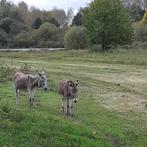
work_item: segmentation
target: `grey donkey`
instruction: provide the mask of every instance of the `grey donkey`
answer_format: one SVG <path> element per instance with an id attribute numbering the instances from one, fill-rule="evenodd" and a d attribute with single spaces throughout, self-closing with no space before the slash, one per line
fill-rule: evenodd
<path id="1" fill-rule="evenodd" d="M 36 75 L 25 74 L 21 72 L 18 72 L 14 75 L 13 80 L 14 91 L 16 96 L 16 104 L 19 104 L 19 94 L 20 90 L 28 91 L 29 95 L 30 108 L 32 106 L 35 100 L 34 95 L 34 91 L 36 87 L 38 87 L 45 91 L 47 91 L 48 88 L 47 83 L 47 79 L 44 71 L 41 72 Z"/>

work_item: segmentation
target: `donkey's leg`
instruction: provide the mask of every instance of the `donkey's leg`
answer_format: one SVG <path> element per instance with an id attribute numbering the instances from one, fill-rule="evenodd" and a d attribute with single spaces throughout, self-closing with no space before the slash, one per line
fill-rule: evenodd
<path id="1" fill-rule="evenodd" d="M 16 101 L 16 105 L 20 104 L 19 103 L 19 90 L 17 89 L 15 89 L 15 93 Z"/>
<path id="2" fill-rule="evenodd" d="M 18 89 L 17 90 L 14 84 L 13 83 L 14 92 L 16 99 L 16 105 L 20 104 L 19 103 L 18 92 L 19 92 Z"/>
<path id="3" fill-rule="evenodd" d="M 33 104 L 31 103 L 33 103 L 32 98 L 32 91 L 30 90 L 28 90 L 29 94 L 29 100 L 30 108 Z"/>
<path id="4" fill-rule="evenodd" d="M 69 100 L 69 115 L 72 116 L 73 116 L 72 110 L 73 106 L 73 100 Z"/>
<path id="5" fill-rule="evenodd" d="M 63 98 L 63 109 L 64 115 L 67 115 L 67 99 L 65 98 Z"/>
<path id="6" fill-rule="evenodd" d="M 36 101 L 34 96 L 35 94 L 34 90 L 32 90 L 32 105 L 34 105 Z"/>
<path id="7" fill-rule="evenodd" d="M 62 98 L 61 103 L 62 109 L 63 114 L 64 112 L 64 98 Z"/>
<path id="8" fill-rule="evenodd" d="M 70 110 L 69 102 L 69 98 L 67 98 L 67 115 L 70 115 L 69 109 Z"/>

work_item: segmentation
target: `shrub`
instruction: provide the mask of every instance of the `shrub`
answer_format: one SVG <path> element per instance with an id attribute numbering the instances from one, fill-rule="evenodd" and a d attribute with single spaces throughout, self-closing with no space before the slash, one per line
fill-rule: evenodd
<path id="1" fill-rule="evenodd" d="M 134 37 L 135 41 L 147 41 L 147 25 L 142 25 L 138 23 L 134 25 Z"/>
<path id="2" fill-rule="evenodd" d="M 145 41 L 146 42 L 140 41 L 134 41 L 131 46 L 133 49 L 147 49 L 147 42 Z"/>
<path id="3" fill-rule="evenodd" d="M 96 45 L 92 45 L 90 48 L 90 51 L 95 52 L 102 52 L 103 50 L 101 45 L 94 44 Z"/>
<path id="4" fill-rule="evenodd" d="M 30 33 L 26 32 L 22 32 L 16 36 L 15 39 L 15 45 L 19 47 L 31 47 L 35 42 Z"/>
<path id="5" fill-rule="evenodd" d="M 25 64 L 21 65 L 20 69 L 18 70 L 24 73 L 26 73 L 26 74 L 31 72 L 30 68 L 26 62 Z"/>
<path id="6" fill-rule="evenodd" d="M 33 32 L 33 38 L 36 40 L 40 40 L 49 41 L 47 40 L 52 39 L 53 35 L 55 35 L 57 31 L 57 27 L 54 25 L 50 23 L 45 23 L 41 25 L 39 29 Z"/>
<path id="7" fill-rule="evenodd" d="M 0 29 L 0 47 L 2 47 L 6 46 L 7 42 L 7 34 L 3 31 L 5 30 Z"/>
<path id="8" fill-rule="evenodd" d="M 134 30 L 134 37 L 135 41 L 138 41 L 136 42 L 140 41 L 144 42 L 147 41 L 147 12 L 146 12 L 143 17 L 141 21 L 139 22 L 137 22 L 133 24 Z"/>
<path id="9" fill-rule="evenodd" d="M 72 27 L 66 31 L 68 32 L 65 33 L 64 40 L 64 44 L 65 48 L 72 49 L 83 49 L 87 47 L 87 43 L 88 41 L 87 37 L 86 30 L 84 27 L 78 26 L 79 27 L 75 26 L 73 27 Z"/>
<path id="10" fill-rule="evenodd" d="M 0 64 L 0 81 L 3 81 L 12 80 L 12 77 L 15 71 L 15 69 L 10 67 L 11 66 L 9 66 L 5 64 Z"/>
<path id="11" fill-rule="evenodd" d="M 46 43 L 46 47 L 58 48 L 63 47 L 63 42 L 55 41 L 47 41 Z"/>
<path id="12" fill-rule="evenodd" d="M 36 44 L 35 43 L 35 47 L 39 48 L 43 48 L 41 47 L 46 48 L 60 48 L 64 47 L 63 42 L 59 41 L 51 41 L 53 40 L 50 41 L 38 40 Z"/>

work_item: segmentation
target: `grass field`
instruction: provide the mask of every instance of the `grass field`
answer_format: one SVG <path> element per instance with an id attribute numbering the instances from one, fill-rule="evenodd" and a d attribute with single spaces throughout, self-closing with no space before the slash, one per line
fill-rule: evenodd
<path id="1" fill-rule="evenodd" d="M 109 53 L 90 53 L 87 51 L 65 51 L 43 52 L 42 53 L 36 52 L 0 53 L 0 62 L 2 65 L 6 65 L 17 70 L 26 64 L 31 71 L 36 71 L 40 69 L 45 69 L 49 80 L 49 84 L 52 90 L 44 93 L 40 91 L 36 91 L 37 105 L 32 109 L 29 108 L 28 101 L 26 93 L 22 93 L 19 107 L 16 107 L 14 94 L 10 77 L 5 80 L 2 77 L 2 72 L 1 70 L 0 85 L 0 146 L 29 147 L 100 147 L 147 147 L 147 67 L 147 51 L 143 50 L 120 50 Z M 78 103 L 74 105 L 74 117 L 66 117 L 61 114 L 61 101 L 60 97 L 55 91 L 57 83 L 62 79 L 68 79 L 79 80 L 79 99 Z"/>

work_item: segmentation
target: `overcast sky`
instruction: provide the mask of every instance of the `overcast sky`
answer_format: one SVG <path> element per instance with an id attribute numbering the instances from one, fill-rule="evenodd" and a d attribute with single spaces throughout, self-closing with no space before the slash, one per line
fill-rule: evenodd
<path id="1" fill-rule="evenodd" d="M 73 8 L 74 11 L 76 11 L 81 7 L 83 7 L 87 5 L 91 0 L 23 0 L 25 2 L 30 6 L 34 6 L 41 9 L 50 10 L 54 7 L 56 6 L 58 8 L 64 8 L 62 9 L 67 10 L 69 8 Z M 22 0 L 11 0 L 9 1 L 13 1 L 16 4 Z"/>

